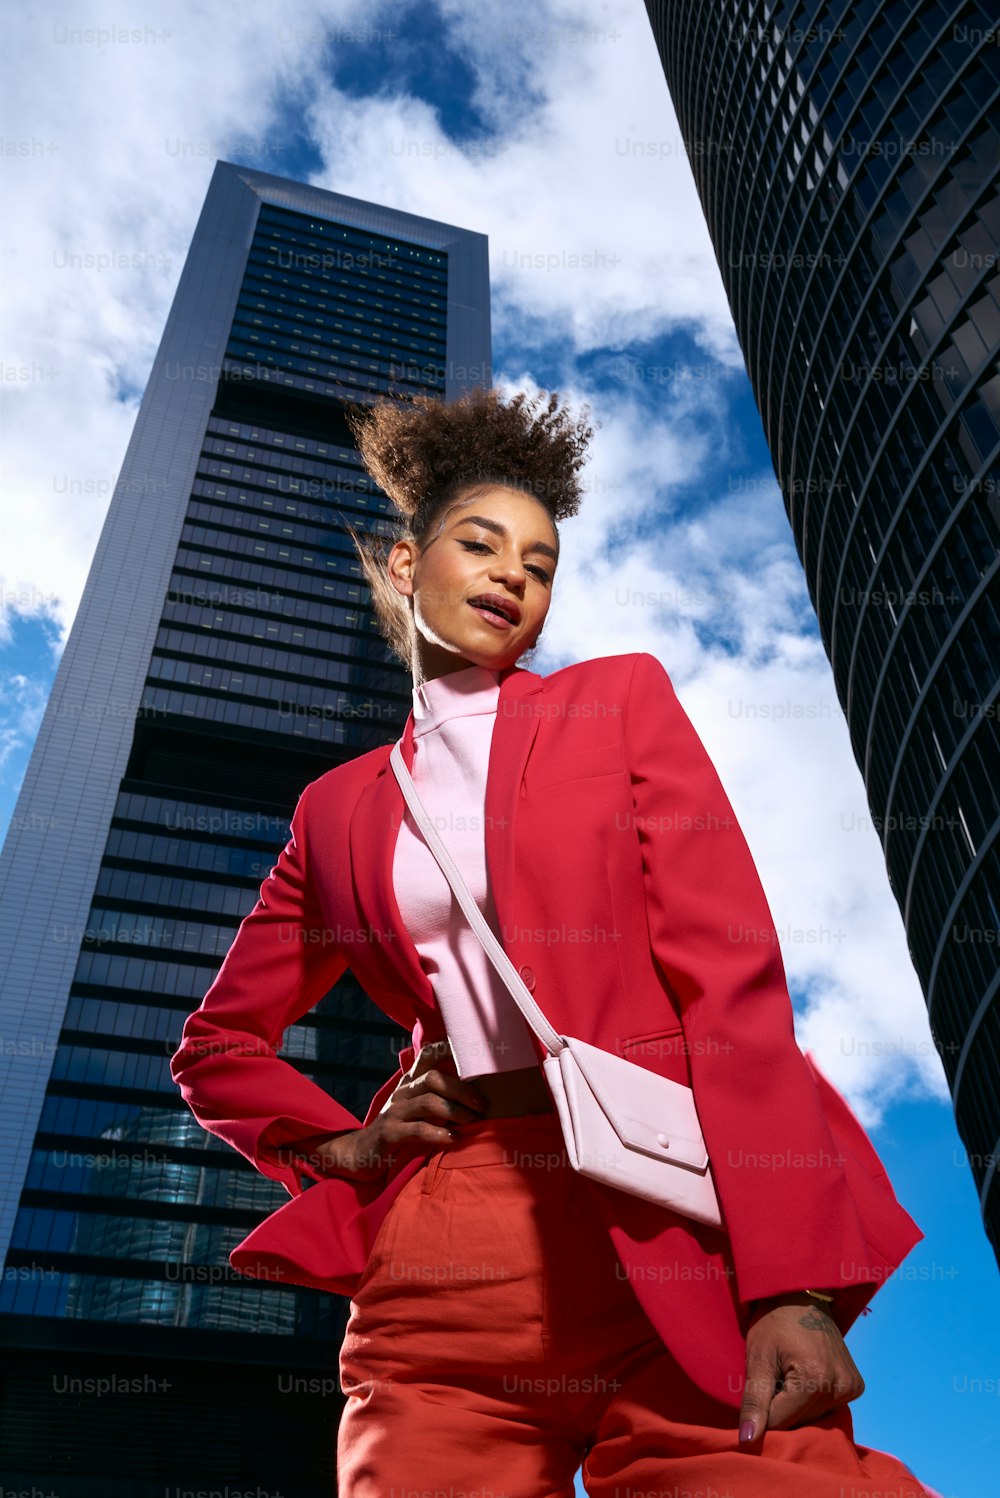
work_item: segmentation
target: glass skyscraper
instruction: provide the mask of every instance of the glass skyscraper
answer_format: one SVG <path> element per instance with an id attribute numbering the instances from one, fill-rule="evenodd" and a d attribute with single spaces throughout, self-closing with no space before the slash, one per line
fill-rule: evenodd
<path id="1" fill-rule="evenodd" d="M 162 1496 L 166 1481 L 194 1489 L 255 1484 L 288 1497 L 333 1492 L 339 1398 L 336 1359 L 348 1302 L 325 1294 L 250 1281 L 229 1270 L 228 1251 L 288 1194 L 194 1121 L 167 1069 L 186 1015 L 198 1005 L 285 840 L 298 791 L 331 766 L 398 737 L 410 707 L 411 679 L 376 633 L 366 584 L 344 521 L 372 531 L 388 524 L 389 502 L 364 473 L 343 415 L 348 404 L 392 393 L 455 398 L 466 386 L 491 383 L 488 255 L 484 236 L 225 163 L 217 163 L 0 859 L 0 1028 L 5 1076 L 0 1094 L 0 1338 L 7 1349 L 0 1424 L 8 1486 L 45 1480 L 65 1498 Z M 316 1010 L 288 1031 L 282 1054 L 360 1116 L 408 1042 L 347 974 Z M 110 1379 L 103 1400 L 86 1380 Z"/>
<path id="2" fill-rule="evenodd" d="M 781 490 L 920 980 L 992 1243 L 1000 1256 L 1000 749 L 996 727 L 1000 678 L 1000 43 L 996 5 L 972 0 L 647 0 L 647 8 L 717 256 Z"/>

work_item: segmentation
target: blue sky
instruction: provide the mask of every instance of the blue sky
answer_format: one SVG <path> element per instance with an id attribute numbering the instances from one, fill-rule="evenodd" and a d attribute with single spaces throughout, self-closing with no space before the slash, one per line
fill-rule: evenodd
<path id="1" fill-rule="evenodd" d="M 581 513 L 563 524 L 560 575 L 536 670 L 591 656 L 646 649 L 661 658 L 719 770 L 756 858 L 782 943 L 800 1038 L 865 1122 L 901 1199 L 926 1234 L 847 1339 L 868 1387 L 853 1408 L 858 1441 L 897 1453 L 947 1498 L 981 1498 L 1000 1459 L 1000 1286 L 882 857 L 815 622 L 675 119 L 641 1 L 551 0 L 474 8 L 454 0 L 333 0 L 201 9 L 188 0 L 117 7 L 95 0 L 83 14 L 72 4 L 11 5 L 4 21 L 10 68 L 3 130 L 8 211 L 3 251 L 7 288 L 3 391 L 7 411 L 0 594 L 0 824 L 8 824 L 213 165 L 218 157 L 462 225 L 490 236 L 495 377 L 503 386 L 558 389 L 598 419 Z"/>

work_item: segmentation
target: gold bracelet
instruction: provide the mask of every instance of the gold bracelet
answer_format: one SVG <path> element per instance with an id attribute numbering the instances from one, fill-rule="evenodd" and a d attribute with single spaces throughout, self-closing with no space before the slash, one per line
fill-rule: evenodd
<path id="1" fill-rule="evenodd" d="M 835 1302 L 835 1296 L 826 1292 L 810 1290 L 794 1291 L 786 1294 L 805 1294 L 822 1303 L 825 1310 Z M 762 1301 L 759 1299 L 749 1302 L 749 1306 L 751 1314 Z M 766 1297 L 762 1300 L 774 1299 L 779 1297 Z"/>

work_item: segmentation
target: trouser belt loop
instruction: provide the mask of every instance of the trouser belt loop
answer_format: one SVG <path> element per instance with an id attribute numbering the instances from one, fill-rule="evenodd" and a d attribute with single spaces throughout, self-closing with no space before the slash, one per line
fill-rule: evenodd
<path id="1" fill-rule="evenodd" d="M 440 1173 L 440 1163 L 443 1157 L 444 1151 L 440 1150 L 432 1155 L 422 1173 L 421 1194 L 432 1194 L 436 1187 Z"/>

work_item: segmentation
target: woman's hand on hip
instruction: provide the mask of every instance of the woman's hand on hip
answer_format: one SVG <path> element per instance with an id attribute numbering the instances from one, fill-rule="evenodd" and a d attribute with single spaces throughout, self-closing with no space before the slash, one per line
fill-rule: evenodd
<path id="1" fill-rule="evenodd" d="M 457 1077 L 453 1054 L 447 1040 L 424 1045 L 377 1117 L 364 1127 L 334 1136 L 318 1152 L 327 1171 L 364 1180 L 375 1178 L 387 1170 L 401 1145 L 416 1145 L 430 1153 L 454 1141 L 453 1125 L 483 1117 L 488 1103 L 471 1083 Z"/>
<path id="2" fill-rule="evenodd" d="M 797 1292 L 763 1302 L 752 1317 L 746 1339 L 746 1381 L 740 1413 L 740 1443 L 748 1447 L 760 1439 L 766 1429 L 787 1429 L 814 1420 L 858 1397 L 864 1390 L 864 1381 L 833 1318 L 812 1298 Z M 745 1434 L 748 1421 L 754 1426 L 752 1435 Z"/>

